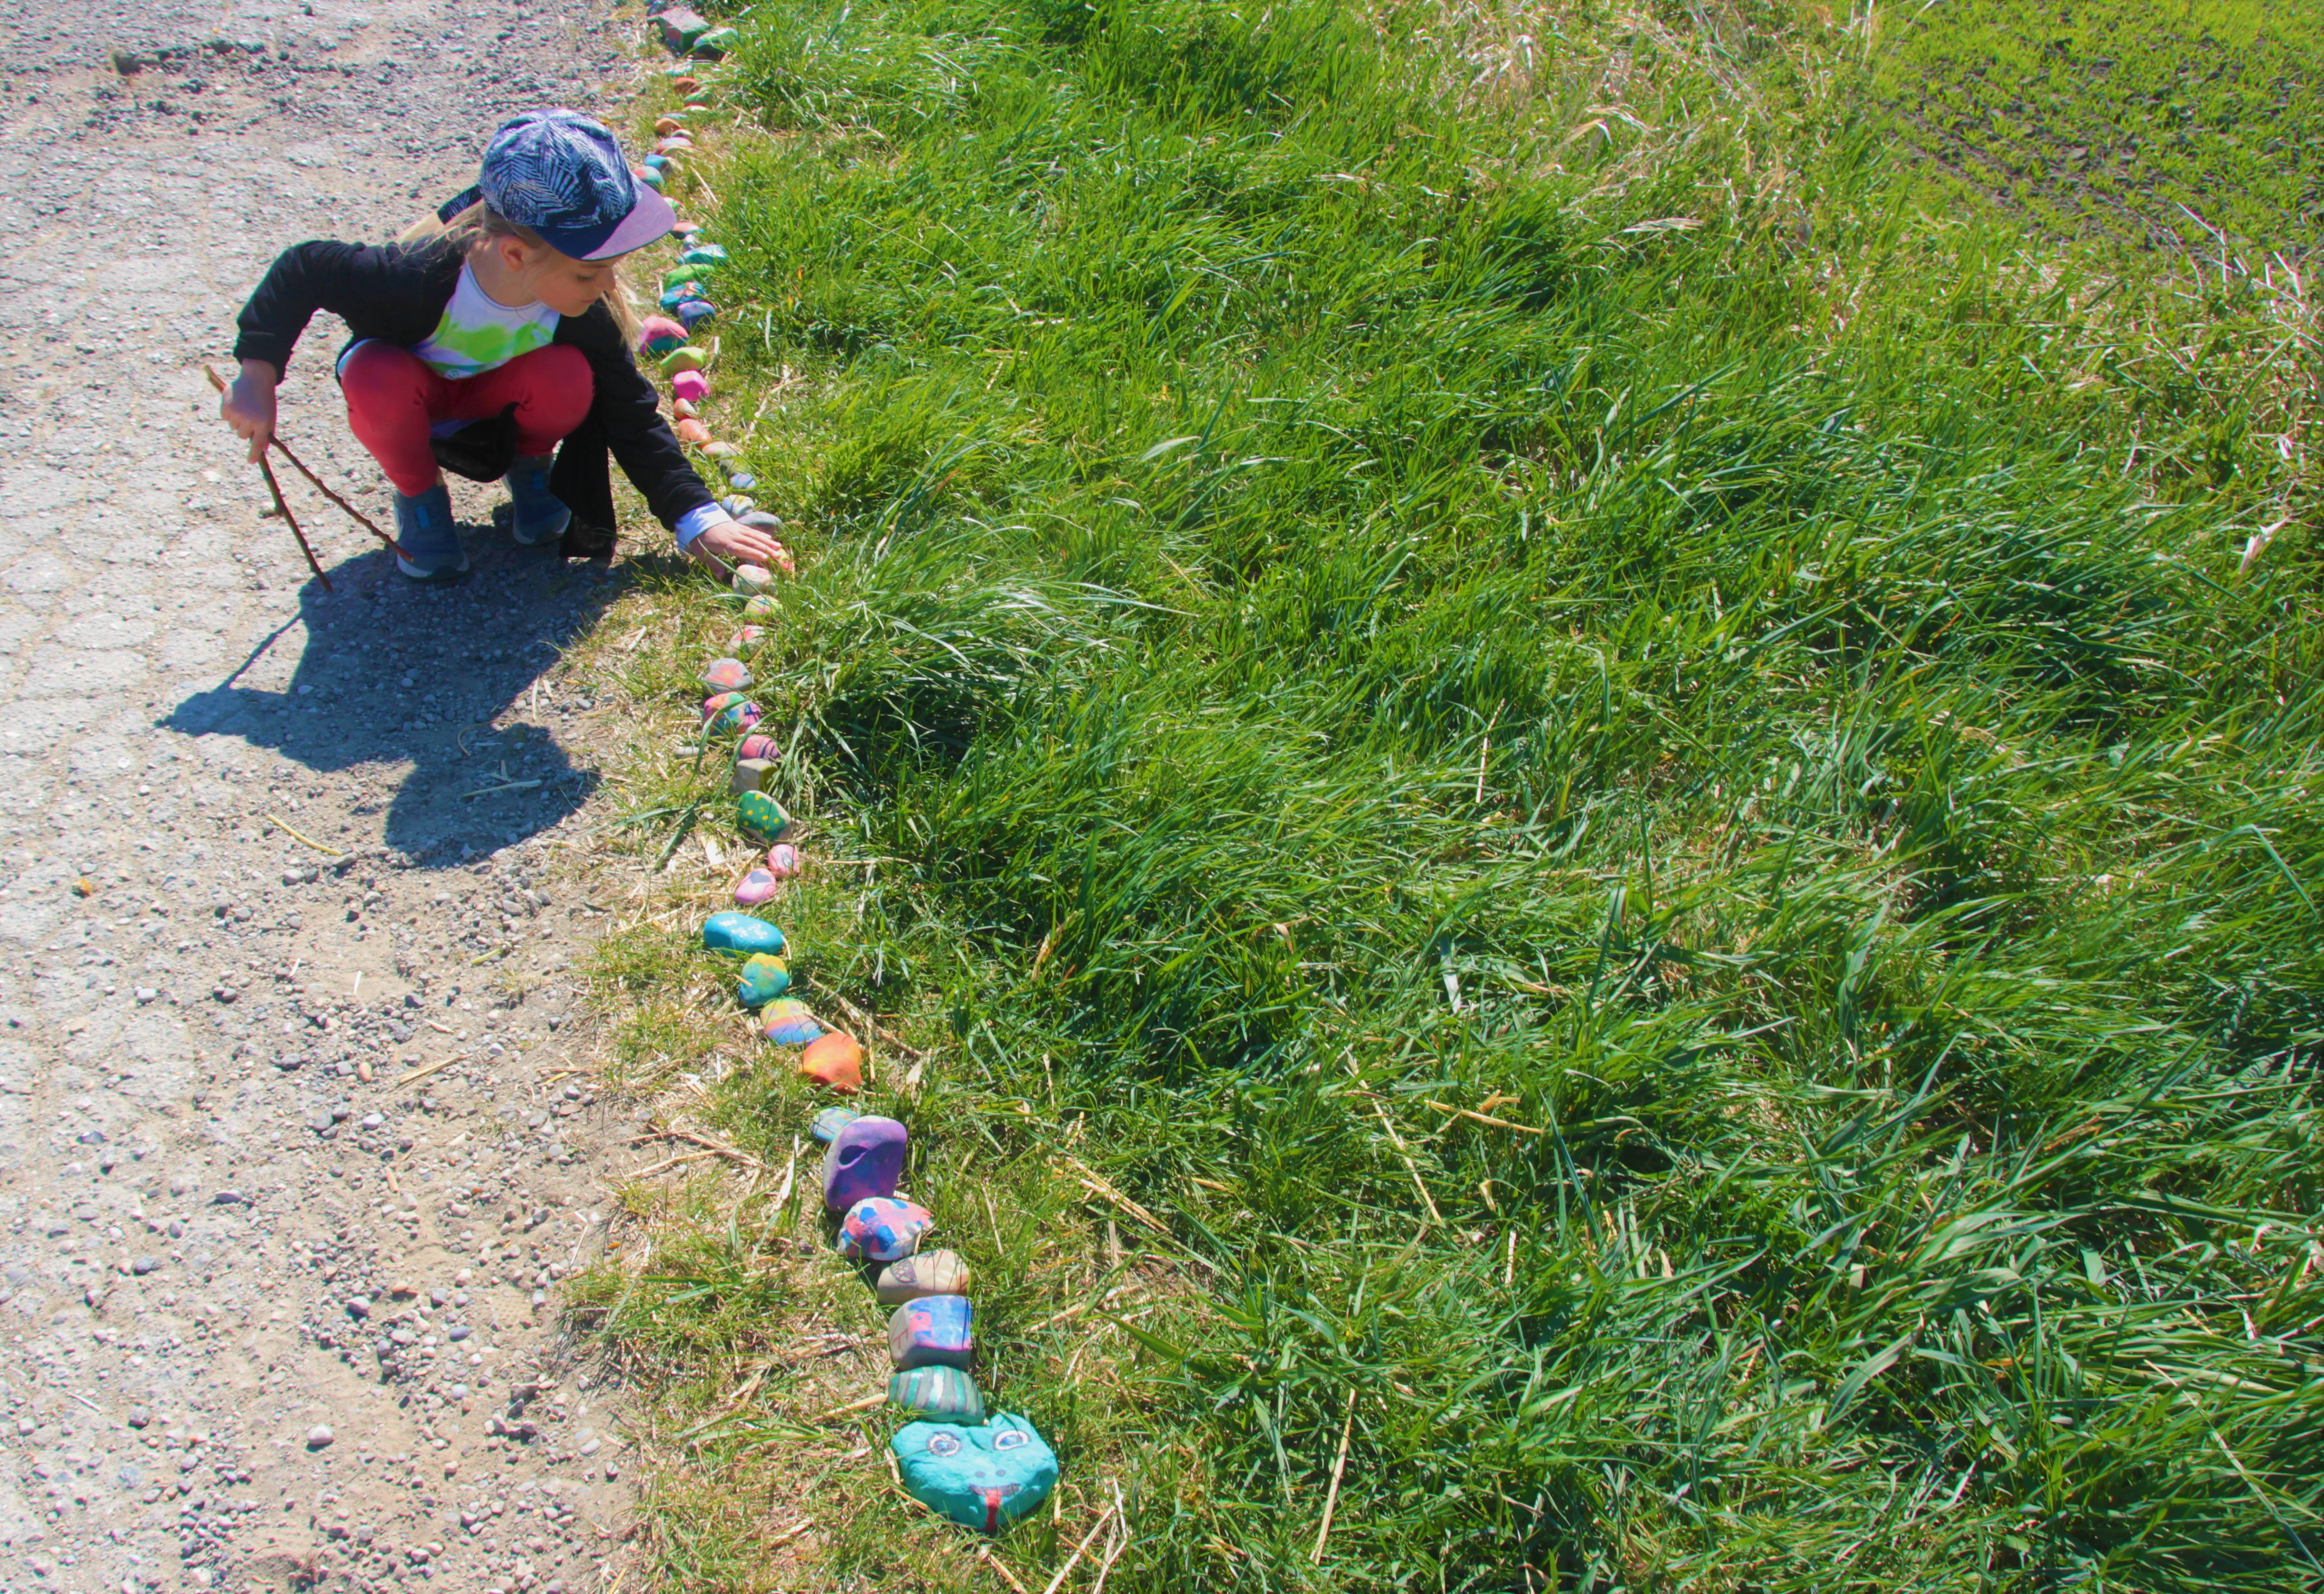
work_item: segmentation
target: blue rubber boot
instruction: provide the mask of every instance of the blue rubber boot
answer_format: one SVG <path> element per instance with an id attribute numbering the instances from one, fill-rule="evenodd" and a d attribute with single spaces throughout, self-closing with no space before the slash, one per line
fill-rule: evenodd
<path id="1" fill-rule="evenodd" d="M 440 481 L 416 498 L 396 493 L 394 506 L 397 539 L 408 557 L 398 557 L 397 567 L 407 577 L 425 582 L 450 581 L 466 573 L 469 567 L 454 523 L 447 488 Z"/>
<path id="2" fill-rule="evenodd" d="M 515 541 L 523 546 L 538 546 L 560 539 L 570 521 L 570 510 L 549 492 L 547 485 L 553 455 L 515 458 L 505 476 L 512 507 L 512 533 Z"/>

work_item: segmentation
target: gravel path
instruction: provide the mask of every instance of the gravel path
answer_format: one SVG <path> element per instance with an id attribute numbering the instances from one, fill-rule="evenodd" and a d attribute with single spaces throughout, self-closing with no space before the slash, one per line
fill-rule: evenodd
<path id="1" fill-rule="evenodd" d="M 559 1065 L 568 955 L 596 917 L 558 872 L 559 830 L 590 794 L 588 702 L 562 696 L 544 671 L 614 595 L 618 576 L 514 549 L 489 523 L 493 491 L 456 492 L 479 573 L 452 591 L 404 584 L 363 534 L 282 474 L 337 591 L 312 583 L 216 413 L 199 363 L 226 364 L 234 311 L 277 249 L 306 236 L 384 237 L 472 179 L 478 143 L 502 114 L 531 104 L 589 105 L 621 55 L 587 0 L 482 8 L 408 0 L 364 5 L 32 0 L 13 14 L 0 65 L 0 1589 L 599 1588 L 626 1503 L 613 1414 L 554 1344 L 555 1280 L 598 1243 L 595 1176 L 619 1127 Z M 384 522 L 387 500 L 332 401 L 336 322 L 311 330 L 284 392 L 284 436 Z"/>

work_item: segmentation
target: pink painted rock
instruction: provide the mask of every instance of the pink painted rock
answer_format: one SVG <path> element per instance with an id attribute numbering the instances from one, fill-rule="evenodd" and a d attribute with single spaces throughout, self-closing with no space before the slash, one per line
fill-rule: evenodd
<path id="1" fill-rule="evenodd" d="M 764 640 L 768 633 L 765 628 L 756 625 L 744 625 L 728 639 L 728 650 L 730 654 L 746 658 Z M 750 753 L 743 756 L 773 756 L 767 753 Z"/>
<path id="2" fill-rule="evenodd" d="M 745 737 L 738 746 L 736 755 L 737 759 L 774 760 L 779 757 L 780 751 L 779 744 L 771 737 L 761 734 L 755 734 Z"/>
<path id="3" fill-rule="evenodd" d="M 752 678 L 748 668 L 741 660 L 731 658 L 722 658 L 715 660 L 706 667 L 700 678 L 704 686 L 713 692 L 740 691 L 748 688 Z"/>
<path id="4" fill-rule="evenodd" d="M 768 593 L 775 583 L 768 569 L 761 566 L 746 563 L 734 567 L 733 585 L 736 590 L 753 595 Z"/>
<path id="5" fill-rule="evenodd" d="M 709 390 L 709 381 L 706 374 L 698 371 L 682 371 L 671 378 L 670 386 L 674 396 L 680 401 L 698 404 L 706 399 Z"/>
<path id="6" fill-rule="evenodd" d="M 784 880 L 795 878 L 802 872 L 803 866 L 796 847 L 786 842 L 771 847 L 767 855 L 767 872 L 776 880 Z"/>
<path id="7" fill-rule="evenodd" d="M 733 898 L 738 907 L 747 908 L 761 905 L 770 900 L 779 893 L 779 882 L 774 875 L 765 869 L 752 869 L 734 889 Z"/>
<path id="8" fill-rule="evenodd" d="M 686 344 L 688 336 L 685 327 L 674 318 L 657 314 L 645 317 L 641 323 L 640 340 L 641 351 L 656 357 L 665 355 Z"/>
<path id="9" fill-rule="evenodd" d="M 707 444 L 712 438 L 708 429 L 700 420 L 692 419 L 680 419 L 673 428 L 678 438 L 683 442 L 699 445 Z"/>

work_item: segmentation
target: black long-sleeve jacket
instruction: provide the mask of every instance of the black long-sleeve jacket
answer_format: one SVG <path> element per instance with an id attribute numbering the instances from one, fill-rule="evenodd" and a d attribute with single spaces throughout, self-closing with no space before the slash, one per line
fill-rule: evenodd
<path id="1" fill-rule="evenodd" d="M 574 557 L 610 553 L 615 523 L 607 460 L 608 450 L 666 527 L 714 500 L 659 412 L 656 392 L 638 366 L 610 310 L 602 301 L 580 317 L 562 317 L 552 342 L 580 349 L 594 373 L 594 397 L 586 419 L 559 446 L 549 488 L 574 514 L 562 551 Z M 299 338 L 318 309 L 339 314 L 358 341 L 373 337 L 408 348 L 434 333 L 456 285 L 463 261 L 461 252 L 434 239 L 421 244 L 370 245 L 317 240 L 292 246 L 277 258 L 239 315 L 235 357 L 263 360 L 283 372 Z"/>

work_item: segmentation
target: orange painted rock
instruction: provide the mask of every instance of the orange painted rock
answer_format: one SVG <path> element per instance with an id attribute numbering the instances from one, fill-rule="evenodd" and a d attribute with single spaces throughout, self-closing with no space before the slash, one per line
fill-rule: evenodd
<path id="1" fill-rule="evenodd" d="M 862 1087 L 862 1050 L 851 1037 L 835 1032 L 824 1035 L 808 1044 L 801 1055 L 799 1073 L 844 1093 L 856 1093 Z"/>
<path id="2" fill-rule="evenodd" d="M 698 419 L 689 418 L 678 420 L 673 429 L 680 441 L 698 445 L 707 444 L 712 437 L 706 427 Z"/>

